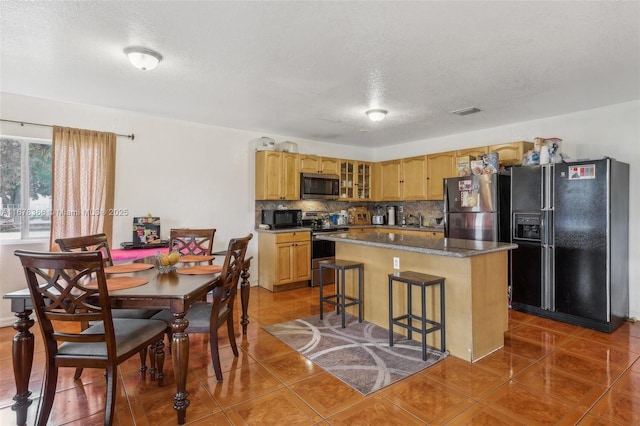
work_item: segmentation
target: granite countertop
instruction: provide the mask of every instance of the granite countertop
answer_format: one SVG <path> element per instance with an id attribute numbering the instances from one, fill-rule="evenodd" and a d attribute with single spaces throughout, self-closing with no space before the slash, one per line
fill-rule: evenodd
<path id="1" fill-rule="evenodd" d="M 446 238 L 433 238 L 414 235 L 405 235 L 383 232 L 376 232 L 372 233 L 335 233 L 318 235 L 317 238 L 323 240 L 397 250 L 452 257 L 468 257 L 518 248 L 516 244 L 498 242 L 469 240 Z"/>
<path id="2" fill-rule="evenodd" d="M 261 233 L 280 233 L 301 232 L 310 232 L 312 228 L 306 227 L 292 227 L 292 228 L 270 229 L 264 229 L 256 228 L 255 231 Z"/>
<path id="3" fill-rule="evenodd" d="M 412 230 L 430 232 L 444 232 L 444 225 L 428 226 L 404 225 L 406 226 L 398 225 L 349 225 L 350 228 L 374 228 L 389 229 L 408 230 Z"/>

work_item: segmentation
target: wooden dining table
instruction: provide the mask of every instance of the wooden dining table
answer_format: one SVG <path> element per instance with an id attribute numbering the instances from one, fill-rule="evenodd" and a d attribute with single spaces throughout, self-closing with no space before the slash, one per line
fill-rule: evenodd
<path id="1" fill-rule="evenodd" d="M 177 424 L 185 424 L 187 409 L 190 403 L 186 386 L 189 361 L 189 336 L 185 331 L 189 323 L 185 316 L 193 302 L 203 299 L 216 285 L 219 279 L 219 274 L 186 275 L 173 271 L 166 273 L 160 273 L 154 268 L 148 270 L 130 273 L 126 275 L 148 280 L 147 284 L 109 292 L 112 308 L 133 309 L 169 309 L 173 314 L 171 351 L 176 383 L 176 391 L 173 406 L 177 413 Z M 13 368 L 16 385 L 13 409 L 16 413 L 16 425 L 26 424 L 27 411 L 31 403 L 29 385 L 34 353 L 34 336 L 30 329 L 35 323 L 31 317 L 33 307 L 29 290 L 25 288 L 4 295 L 3 298 L 10 300 L 12 312 L 16 314 L 17 320 L 12 326 L 16 331 L 12 345 Z M 244 335 L 247 331 L 248 319 L 247 311 L 249 299 L 249 270 L 251 257 L 245 259 L 241 275 L 240 296 L 242 310 L 241 323 Z"/>

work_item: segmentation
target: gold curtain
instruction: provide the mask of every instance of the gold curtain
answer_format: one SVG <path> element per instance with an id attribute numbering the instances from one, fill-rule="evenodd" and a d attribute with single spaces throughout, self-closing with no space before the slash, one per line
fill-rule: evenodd
<path id="1" fill-rule="evenodd" d="M 104 232 L 111 242 L 113 217 L 110 212 L 114 203 L 116 143 L 116 134 L 104 132 L 53 126 L 52 207 L 50 250 L 55 251 L 59 250 L 55 242 L 56 238 L 63 238 L 94 234 Z"/>

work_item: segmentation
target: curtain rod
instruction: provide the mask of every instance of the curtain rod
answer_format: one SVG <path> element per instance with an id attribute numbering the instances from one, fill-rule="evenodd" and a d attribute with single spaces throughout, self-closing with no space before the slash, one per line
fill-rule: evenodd
<path id="1" fill-rule="evenodd" d="M 47 127 L 53 128 L 54 126 L 52 125 L 44 124 L 29 122 L 19 121 L 4 119 L 0 119 L 0 121 L 14 123 L 20 124 L 21 126 L 28 125 Z M 116 134 L 117 137 L 125 137 L 130 139 L 133 140 L 135 139 L 135 134 L 131 134 L 127 135 L 123 134 Z"/>

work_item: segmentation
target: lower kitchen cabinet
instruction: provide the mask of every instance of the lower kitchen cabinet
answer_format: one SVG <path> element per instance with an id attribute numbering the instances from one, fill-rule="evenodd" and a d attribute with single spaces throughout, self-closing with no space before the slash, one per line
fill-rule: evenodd
<path id="1" fill-rule="evenodd" d="M 425 237 L 434 238 L 444 238 L 444 232 L 432 231 L 428 231 L 423 233 Z"/>
<path id="2" fill-rule="evenodd" d="M 264 232 L 259 233 L 259 243 L 258 282 L 260 286 L 274 292 L 306 286 L 311 278 L 311 245 L 310 232 L 306 231 L 281 232 L 280 233 Z"/>
<path id="3" fill-rule="evenodd" d="M 402 235 L 414 235 L 423 237 L 434 238 L 444 238 L 444 232 L 438 231 L 433 231 L 425 229 L 406 228 L 390 227 L 388 228 L 382 227 L 378 228 L 370 228 L 374 231 L 381 232 L 385 232 L 397 234 Z"/>

